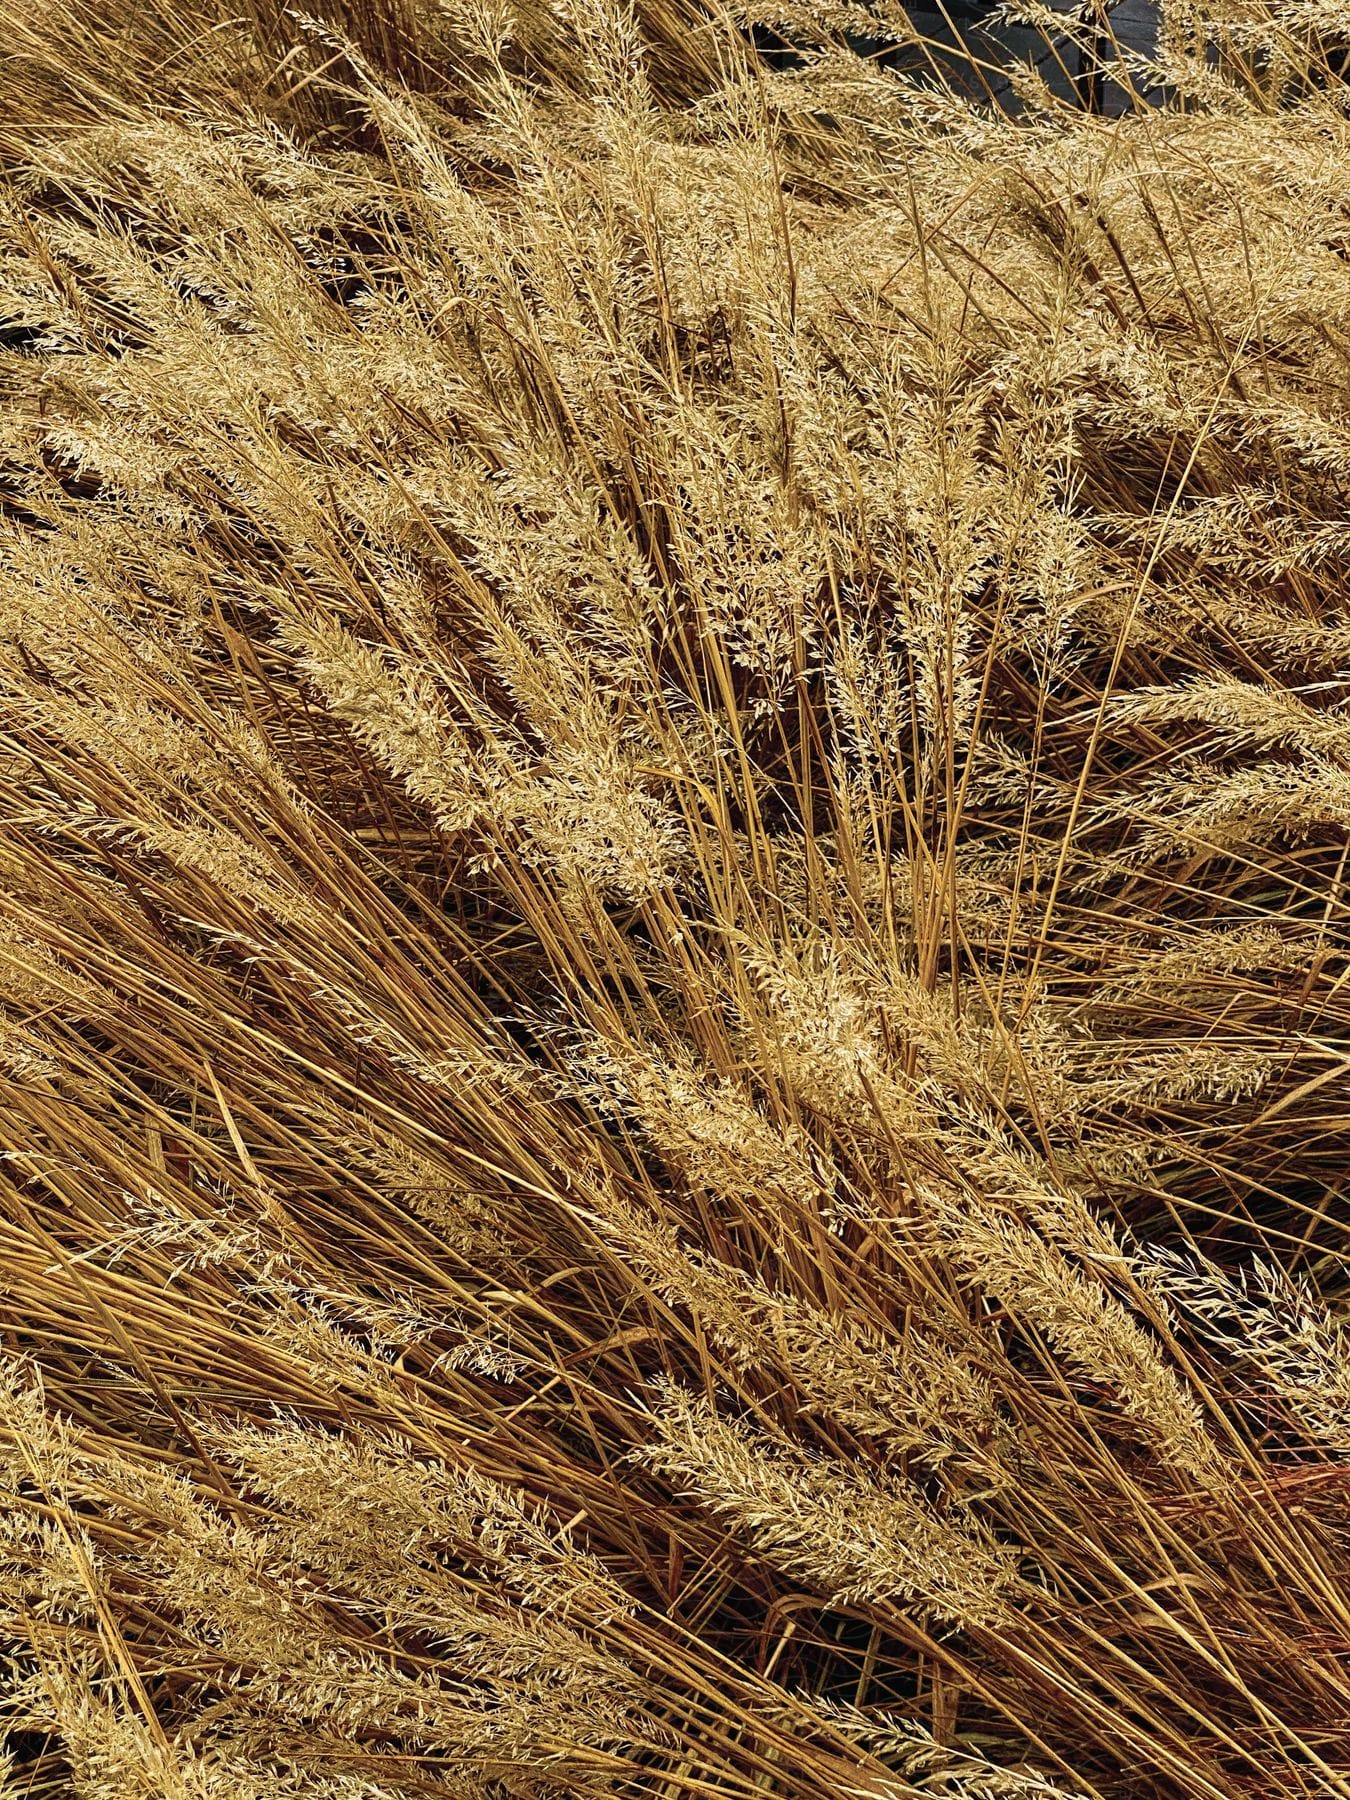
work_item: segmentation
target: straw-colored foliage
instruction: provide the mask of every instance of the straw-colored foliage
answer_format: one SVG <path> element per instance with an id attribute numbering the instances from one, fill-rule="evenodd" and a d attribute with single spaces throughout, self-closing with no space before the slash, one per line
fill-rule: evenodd
<path id="1" fill-rule="evenodd" d="M 0 1530 L 14 1800 L 904 1799 L 1295 1800 L 1350 1793 L 1350 1336 L 1347 1331 L 1350 731 L 1350 121 L 1336 68 L 1350 14 L 1297 0 L 1173 6 L 1160 38 L 1164 103 L 1079 112 L 1045 73 L 1018 75 L 1016 104 L 856 56 L 843 33 L 907 34 L 899 8 L 773 8 L 798 62 L 757 62 L 742 16 L 657 0 L 336 0 L 317 18 L 262 0 L 1 0 L 0 381 Z M 1154 79 L 1125 55 L 1107 92 Z"/>

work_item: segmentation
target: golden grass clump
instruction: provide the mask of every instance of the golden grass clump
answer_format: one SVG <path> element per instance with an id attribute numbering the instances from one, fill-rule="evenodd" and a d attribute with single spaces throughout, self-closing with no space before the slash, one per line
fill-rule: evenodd
<path id="1" fill-rule="evenodd" d="M 1343 9 L 1279 0 L 1168 3 L 1155 68 L 1082 26 L 1125 116 L 1075 109 L 1054 69 L 953 73 L 892 5 L 721 10 L 660 0 L 327 0 L 314 17 L 268 1 L 2 0 L 0 162 L 0 1524 L 8 1775 L 13 1800 L 752 1800 L 1307 1800 L 1350 1793 L 1350 985 L 1350 514 L 1350 148 Z M 799 48 L 769 65 L 748 48 L 757 23 Z M 860 34 L 902 45 L 908 70 L 849 48 Z"/>

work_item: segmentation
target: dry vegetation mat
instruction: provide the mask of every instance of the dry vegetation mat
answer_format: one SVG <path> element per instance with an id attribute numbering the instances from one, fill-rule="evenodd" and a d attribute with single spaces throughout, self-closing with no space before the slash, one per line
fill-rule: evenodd
<path id="1" fill-rule="evenodd" d="M 211 0 L 1 0 L 0 382 L 0 1523 L 9 1787 L 13 1800 L 907 1800 L 1304 1800 L 1350 1793 L 1350 1335 L 1347 1331 L 1350 759 L 1350 149 L 1338 8 L 1299 1 L 1167 13 L 1155 72 L 1116 57 L 1111 80 L 1167 96 L 1107 122 L 1019 75 L 1018 115 L 854 55 L 844 34 L 907 29 L 897 9 L 776 8 L 798 60 L 756 63 L 746 17 L 574 0 L 211 11 Z"/>

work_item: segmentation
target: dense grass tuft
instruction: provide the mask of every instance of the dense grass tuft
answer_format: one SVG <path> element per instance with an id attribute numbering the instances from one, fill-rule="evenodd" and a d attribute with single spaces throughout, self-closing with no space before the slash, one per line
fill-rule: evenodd
<path id="1" fill-rule="evenodd" d="M 1114 62 L 1112 81 L 1168 97 L 1107 122 L 1021 75 L 1016 114 L 854 56 L 841 34 L 906 29 L 899 10 L 781 6 L 760 20 L 801 48 L 792 67 L 753 61 L 750 24 L 669 0 L 335 0 L 323 17 L 208 0 L 1 0 L 0 383 L 0 1482 L 13 1800 L 903 1799 L 1302 1800 L 1350 1793 L 1350 1339 L 1347 1335 L 1350 758 L 1350 139 L 1334 8 L 1277 0 L 1171 9 L 1156 71 Z"/>

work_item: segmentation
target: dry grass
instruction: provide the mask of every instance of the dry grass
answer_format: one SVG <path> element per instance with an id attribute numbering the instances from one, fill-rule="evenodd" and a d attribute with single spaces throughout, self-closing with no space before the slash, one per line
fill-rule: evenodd
<path id="1" fill-rule="evenodd" d="M 524 1796 L 1203 1800 L 1350 1795 L 1350 1341 L 1346 1334 L 1350 552 L 1350 121 L 1329 65 L 1345 13 L 1295 0 L 1170 13 L 1162 53 L 1170 105 L 1113 123 L 1069 111 L 1028 77 L 1020 121 L 852 60 L 807 7 L 772 15 L 813 48 L 795 71 L 755 68 L 729 19 L 579 0 L 346 0 L 323 20 L 155 0 L 3 0 L 0 706 L 0 1469 L 15 1800 L 375 1800 Z"/>

